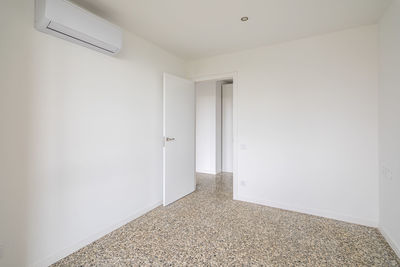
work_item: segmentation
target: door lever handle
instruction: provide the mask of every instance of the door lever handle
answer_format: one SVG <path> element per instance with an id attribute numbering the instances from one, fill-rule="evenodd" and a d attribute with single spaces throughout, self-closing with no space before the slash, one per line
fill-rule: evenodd
<path id="1" fill-rule="evenodd" d="M 166 141 L 168 142 L 171 141 L 175 141 L 175 138 L 172 138 L 166 137 Z"/>

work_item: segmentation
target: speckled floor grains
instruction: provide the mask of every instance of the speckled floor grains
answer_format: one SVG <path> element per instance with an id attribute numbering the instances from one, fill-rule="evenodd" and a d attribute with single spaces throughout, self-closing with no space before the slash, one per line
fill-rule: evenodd
<path id="1" fill-rule="evenodd" d="M 53 266 L 186 266 L 322 266 L 400 266 L 400 261 L 376 229 L 308 215 L 232 200 L 232 179 L 230 175 L 225 174 L 216 177 L 209 175 L 198 175 L 197 190 L 192 194 L 166 207 L 159 207 L 58 262 Z"/>

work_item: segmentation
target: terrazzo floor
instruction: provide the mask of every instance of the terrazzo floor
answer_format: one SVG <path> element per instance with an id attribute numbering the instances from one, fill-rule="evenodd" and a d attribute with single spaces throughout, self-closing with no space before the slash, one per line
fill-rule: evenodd
<path id="1" fill-rule="evenodd" d="M 400 266 L 400 261 L 380 234 L 377 229 L 269 207 L 232 200 L 232 177 L 228 174 L 215 176 L 198 174 L 197 187 L 195 192 L 166 207 L 161 206 L 122 227 L 54 264 L 53 266 L 252 266 Z"/>

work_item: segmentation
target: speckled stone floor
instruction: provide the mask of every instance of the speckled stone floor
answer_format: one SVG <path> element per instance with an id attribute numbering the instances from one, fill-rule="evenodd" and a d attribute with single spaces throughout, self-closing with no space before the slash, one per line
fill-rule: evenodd
<path id="1" fill-rule="evenodd" d="M 232 200 L 232 177 L 228 174 L 218 176 L 198 175 L 197 190 L 193 193 L 166 207 L 159 207 L 122 227 L 56 263 L 54 266 L 206 266 L 400 266 L 400 261 L 376 229 L 348 223 Z"/>

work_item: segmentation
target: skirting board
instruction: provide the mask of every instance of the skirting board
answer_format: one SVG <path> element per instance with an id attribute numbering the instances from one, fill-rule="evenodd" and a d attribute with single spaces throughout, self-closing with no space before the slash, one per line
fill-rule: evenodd
<path id="1" fill-rule="evenodd" d="M 296 207 L 291 206 L 266 200 L 258 200 L 247 197 L 244 197 L 239 195 L 236 200 L 253 203 L 271 207 L 286 210 L 307 214 L 332 219 L 365 226 L 374 227 L 378 227 L 378 222 L 357 218 L 345 215 L 337 214 L 332 212 L 319 210 L 311 209 Z"/>
<path id="2" fill-rule="evenodd" d="M 138 211 L 132 215 L 125 219 L 105 229 L 104 230 L 84 239 L 72 246 L 61 250 L 43 260 L 37 262 L 29 266 L 36 267 L 41 267 L 48 266 L 71 254 L 84 247 L 106 235 L 119 228 L 123 226 L 133 220 L 138 218 L 159 206 L 163 203 L 160 201 L 143 209 Z"/>
<path id="3" fill-rule="evenodd" d="M 400 245 L 398 244 L 393 240 L 385 229 L 384 227 L 380 226 L 378 228 L 380 232 L 385 239 L 388 243 L 399 258 L 400 258 Z"/>

